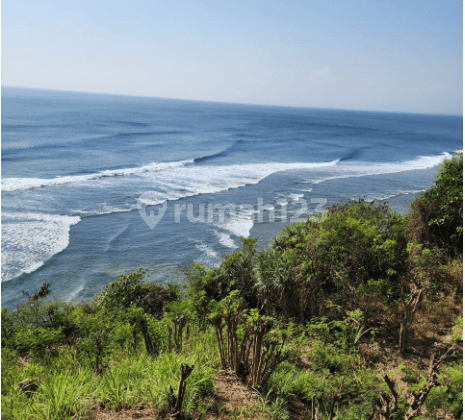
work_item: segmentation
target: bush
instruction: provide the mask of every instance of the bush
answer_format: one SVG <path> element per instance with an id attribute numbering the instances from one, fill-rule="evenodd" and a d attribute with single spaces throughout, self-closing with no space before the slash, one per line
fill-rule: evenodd
<path id="1" fill-rule="evenodd" d="M 454 153 L 453 157 L 445 161 L 439 166 L 434 185 L 416 200 L 412 204 L 412 209 L 409 215 L 409 220 L 414 242 L 434 246 L 445 249 L 449 255 L 454 256 L 463 253 L 463 153 Z"/>
<path id="2" fill-rule="evenodd" d="M 323 311 L 329 316 L 327 305 L 332 306 L 334 314 L 338 316 L 361 306 L 366 311 L 373 303 L 373 299 L 390 300 L 407 270 L 407 233 L 404 219 L 398 214 L 389 210 L 386 205 L 377 205 L 361 201 L 348 204 L 335 206 L 329 209 L 328 217 L 320 223 L 310 221 L 286 227 L 275 239 L 271 249 L 257 258 L 257 275 L 262 301 L 279 303 L 278 311 L 285 315 L 304 321 L 316 316 L 320 316 Z"/>
<path id="3" fill-rule="evenodd" d="M 219 301 L 225 298 L 234 290 L 239 290 L 239 297 L 243 298 L 248 308 L 256 308 L 258 304 L 257 294 L 255 289 L 256 283 L 255 272 L 256 252 L 255 248 L 257 240 L 254 238 L 241 238 L 243 249 L 231 254 L 224 256 L 219 266 L 211 269 L 209 269 L 201 264 L 197 263 L 190 269 L 183 271 L 187 275 L 190 291 L 196 301 L 201 300 L 204 308 L 199 307 L 198 312 L 204 312 L 207 304 L 212 300 Z"/>
<path id="4" fill-rule="evenodd" d="M 158 284 L 150 283 L 143 283 L 142 279 L 147 271 L 139 268 L 134 272 L 124 275 L 119 275 L 115 281 L 106 285 L 96 299 L 98 305 L 110 309 L 116 309 L 122 307 L 129 308 L 134 304 L 138 307 L 143 308 L 146 313 L 158 317 L 162 316 L 165 303 L 176 301 L 180 296 L 180 291 L 178 286 L 172 285 L 163 286 Z"/>
<path id="5" fill-rule="evenodd" d="M 2 310 L 2 348 L 7 348 L 16 349 L 20 355 L 44 355 L 46 350 L 58 346 L 62 344 L 73 335 L 78 327 L 75 323 L 74 312 L 74 307 L 64 302 L 57 301 L 46 303 L 41 299 L 31 299 L 17 307 L 15 311 L 10 311 L 4 307 Z"/>

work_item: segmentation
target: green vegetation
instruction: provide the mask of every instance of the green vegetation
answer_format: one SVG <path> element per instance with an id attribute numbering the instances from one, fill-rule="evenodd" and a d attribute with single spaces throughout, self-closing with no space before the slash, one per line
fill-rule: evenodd
<path id="1" fill-rule="evenodd" d="M 434 185 L 412 204 L 413 210 L 410 215 L 412 231 L 416 237 L 417 242 L 424 243 L 441 248 L 453 256 L 463 253 L 463 153 L 455 153 L 451 160 L 446 160 L 439 166 Z"/>
<path id="2" fill-rule="evenodd" d="M 185 270 L 186 286 L 145 284 L 143 270 L 120 276 L 91 302 L 75 305 L 48 299 L 53 290 L 46 284 L 13 311 L 2 309 L 2 419 L 92 419 L 98 411 L 152 407 L 159 418 L 463 419 L 462 374 L 463 311 L 462 309 L 462 154 L 456 154 L 440 167 L 435 185 L 413 203 L 411 212 L 405 218 L 386 207 L 361 201 L 332 207 L 323 222 L 312 221 L 286 226 L 267 249 L 257 253 L 255 239 L 243 239 L 242 249 L 224 257 L 218 268 L 196 264 Z M 232 375 L 249 394 L 249 404 L 232 407 L 218 397 L 224 375 Z M 259 392 L 252 398 L 246 388 Z"/>

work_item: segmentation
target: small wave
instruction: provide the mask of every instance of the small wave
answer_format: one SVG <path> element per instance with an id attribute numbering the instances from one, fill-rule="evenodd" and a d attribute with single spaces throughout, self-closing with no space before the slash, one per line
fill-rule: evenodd
<path id="1" fill-rule="evenodd" d="M 304 197 L 304 194 L 300 194 L 292 193 L 287 196 L 294 201 L 298 201 L 299 199 Z"/>
<path id="2" fill-rule="evenodd" d="M 427 190 L 423 189 L 421 190 L 412 190 L 404 191 L 388 192 L 381 194 L 374 194 L 376 193 L 366 195 L 362 197 L 353 197 L 352 199 L 357 200 L 360 198 L 363 198 L 364 200 L 369 202 L 378 201 L 388 200 L 388 199 L 404 195 L 413 195 L 425 192 Z"/>
<path id="3" fill-rule="evenodd" d="M 124 125 L 134 127 L 148 127 L 152 124 L 148 122 L 124 121 L 125 120 L 114 120 L 116 121 L 111 121 L 112 123 L 120 125 Z"/>
<path id="4" fill-rule="evenodd" d="M 138 202 L 142 205 L 149 206 L 154 206 L 165 203 L 167 201 L 175 201 L 187 197 L 196 195 L 200 194 L 198 192 L 194 193 L 190 193 L 183 191 L 179 191 L 173 190 L 171 191 L 160 192 L 158 191 L 149 191 L 145 192 L 138 198 Z"/>
<path id="5" fill-rule="evenodd" d="M 30 212 L 24 213 L 16 213 L 2 212 L 2 219 L 10 219 L 15 222 L 34 221 L 59 221 L 71 225 L 75 225 L 82 219 L 78 216 L 60 215 L 49 213 Z"/>
<path id="6" fill-rule="evenodd" d="M 219 239 L 219 243 L 224 246 L 231 249 L 237 249 L 238 247 L 236 243 L 232 237 L 231 238 L 231 233 L 221 232 L 214 230 L 214 232 L 217 236 Z"/>
<path id="7" fill-rule="evenodd" d="M 194 160 L 184 160 L 186 161 L 172 162 L 155 162 L 139 167 L 109 170 L 99 171 L 101 172 L 85 175 L 64 176 L 51 179 L 25 178 L 9 178 L 3 179 L 1 183 L 3 192 L 10 192 L 35 188 L 57 186 L 74 183 L 86 182 L 105 178 L 123 176 L 138 175 L 151 172 L 156 172 L 188 165 L 193 164 Z"/>
<path id="8" fill-rule="evenodd" d="M 222 231 L 214 230 L 212 231 L 218 236 L 220 244 L 231 249 L 237 249 L 238 247 L 235 240 L 230 236 L 232 235 L 239 237 L 249 237 L 250 232 L 254 225 L 253 215 L 257 211 L 247 208 L 242 208 L 236 213 L 232 213 L 223 221 L 213 224 Z"/>
<path id="9" fill-rule="evenodd" d="M 104 248 L 104 251 L 107 252 L 110 248 L 111 244 L 119 237 L 128 229 L 128 225 L 126 225 L 111 237 L 107 242 Z"/>
<path id="10" fill-rule="evenodd" d="M 212 248 L 206 244 L 203 243 L 195 245 L 197 249 L 201 251 L 204 255 L 203 254 L 202 262 L 206 263 L 208 265 L 217 265 L 220 259 L 217 252 Z"/>
<path id="11" fill-rule="evenodd" d="M 221 157 L 226 156 L 232 151 L 236 148 L 237 145 L 241 143 L 241 140 L 238 140 L 224 150 L 221 151 L 210 155 L 206 155 L 195 159 L 194 160 L 195 163 L 208 161 L 217 158 Z"/>
<path id="12" fill-rule="evenodd" d="M 196 163 L 203 162 L 214 159 L 219 157 L 226 156 L 229 150 L 228 148 L 227 150 L 213 154 L 204 156 L 194 159 L 195 164 Z"/>
<path id="13" fill-rule="evenodd" d="M 356 148 L 350 153 L 342 158 L 341 157 L 341 162 L 346 161 L 352 160 L 356 158 L 358 158 L 362 155 L 362 151 L 360 148 Z"/>
<path id="14" fill-rule="evenodd" d="M 73 299 L 77 297 L 80 292 L 84 289 L 84 282 L 81 283 L 81 284 L 68 295 L 65 300 L 68 302 L 72 301 Z"/>
<path id="15" fill-rule="evenodd" d="M 421 156 L 415 159 L 407 161 L 395 163 L 382 163 L 354 162 L 350 164 L 343 165 L 339 165 L 334 175 L 325 176 L 320 178 L 313 178 L 303 182 L 306 183 L 318 184 L 329 180 L 342 179 L 356 177 L 370 176 L 396 173 L 414 170 L 421 170 L 433 168 L 440 164 L 446 159 L 450 159 L 452 156 L 449 152 L 444 152 L 440 155 L 434 156 Z"/>
<path id="16" fill-rule="evenodd" d="M 177 130 L 161 130 L 163 131 L 141 132 L 125 132 L 117 133 L 102 137 L 102 139 L 111 140 L 125 139 L 133 137 L 149 137 L 169 135 L 179 134 L 183 134 L 188 133 L 187 131 Z"/>
<path id="17" fill-rule="evenodd" d="M 94 209 L 72 209 L 68 212 L 73 215 L 84 217 L 94 216 L 107 215 L 115 213 L 129 212 L 137 209 L 137 204 L 129 204 L 125 207 L 111 206 L 104 204 Z"/>

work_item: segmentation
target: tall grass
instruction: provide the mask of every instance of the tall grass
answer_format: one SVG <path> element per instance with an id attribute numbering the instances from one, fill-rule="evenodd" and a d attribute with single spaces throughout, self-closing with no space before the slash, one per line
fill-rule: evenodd
<path id="1" fill-rule="evenodd" d="M 76 372 L 70 373 L 65 371 L 46 377 L 41 384 L 36 396 L 37 400 L 44 404 L 38 404 L 35 411 L 44 418 L 52 420 L 59 420 L 75 416 L 79 418 L 85 412 L 98 389 L 98 380 L 93 373 L 88 370 L 83 369 Z"/>
<path id="2" fill-rule="evenodd" d="M 191 355 L 183 355 L 172 352 L 164 352 L 155 358 L 145 355 L 136 355 L 115 363 L 103 376 L 100 391 L 100 400 L 111 407 L 124 403 L 132 406 L 139 403 L 150 401 L 155 408 L 161 408 L 166 401 L 166 393 L 169 386 L 176 390 L 179 381 L 181 364 L 186 363 L 195 366 L 193 373 L 188 379 L 185 400 L 185 404 L 192 404 L 197 394 L 207 395 L 211 393 L 214 385 L 211 375 L 214 370 L 203 362 L 203 357 L 199 352 Z M 188 411 L 191 407 L 183 407 Z"/>
<path id="3" fill-rule="evenodd" d="M 86 418 L 86 411 L 100 402 L 112 409 L 121 404 L 132 406 L 142 403 L 151 403 L 155 409 L 161 408 L 166 402 L 166 392 L 169 386 L 176 390 L 179 381 L 181 364 L 186 363 L 195 366 L 192 375 L 188 378 L 183 410 L 187 412 L 194 408 L 198 396 L 206 396 L 212 394 L 214 386 L 212 361 L 215 363 L 213 341 L 209 347 L 208 338 L 202 342 L 195 340 L 190 346 L 188 355 L 171 352 L 164 352 L 155 358 L 143 353 L 114 352 L 103 375 L 98 375 L 89 367 L 74 367 L 66 362 L 66 357 L 62 356 L 49 362 L 48 367 L 42 367 L 30 361 L 22 365 L 12 360 L 9 367 L 5 366 L 8 358 L 5 354 L 3 360 L 5 367 L 2 371 L 2 419 L 36 419 L 59 420 Z M 18 378 L 30 378 L 40 385 L 31 397 L 27 397 L 18 387 Z"/>
<path id="4" fill-rule="evenodd" d="M 90 369 L 68 370 L 57 370 L 52 367 L 49 372 L 42 371 L 40 382 L 32 375 L 32 380 L 39 384 L 38 390 L 27 396 L 21 391 L 17 383 L 9 384 L 5 390 L 2 386 L 2 418 L 21 419 L 36 419 L 59 420 L 73 418 L 80 418 L 92 404 L 100 386 L 100 379 Z M 29 365 L 19 376 L 31 378 L 26 375 L 35 369 Z"/>

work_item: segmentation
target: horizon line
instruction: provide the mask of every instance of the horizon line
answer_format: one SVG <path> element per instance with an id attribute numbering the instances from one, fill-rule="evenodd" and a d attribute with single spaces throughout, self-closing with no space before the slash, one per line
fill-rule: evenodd
<path id="1" fill-rule="evenodd" d="M 17 86 L 1 85 L 1 89 L 6 88 L 47 91 L 69 93 L 101 95 L 116 96 L 120 96 L 132 98 L 142 98 L 181 101 L 199 102 L 228 105 L 253 106 L 271 107 L 278 108 L 290 108 L 305 109 L 322 110 L 335 111 L 358 112 L 370 112 L 375 113 L 398 114 L 429 115 L 438 116 L 463 117 L 463 110 L 461 114 L 421 112 L 409 111 L 391 111 L 379 110 L 357 109 L 338 108 L 326 107 L 299 106 L 295 105 L 282 105 L 255 103 L 233 102 L 199 99 L 177 98 L 143 95 L 115 93 L 88 91 L 83 91 L 60 89 L 43 88 L 22 86 Z"/>

